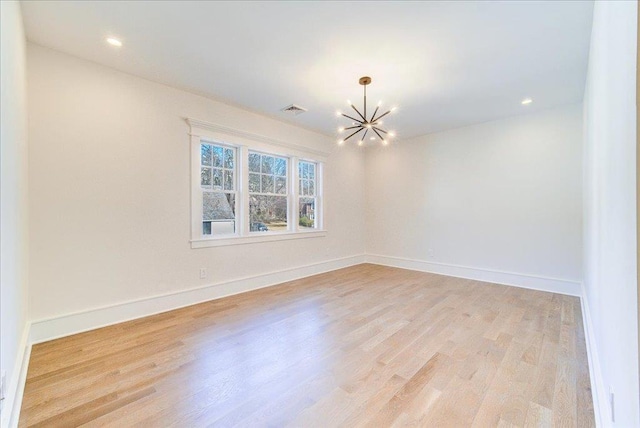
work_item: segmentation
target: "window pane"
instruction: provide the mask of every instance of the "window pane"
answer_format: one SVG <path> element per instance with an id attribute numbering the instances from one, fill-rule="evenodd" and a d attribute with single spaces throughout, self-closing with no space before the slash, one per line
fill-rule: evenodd
<path id="1" fill-rule="evenodd" d="M 262 155 L 262 173 L 268 174 L 272 174 L 273 173 L 274 165 L 274 158 L 270 156 Z"/>
<path id="2" fill-rule="evenodd" d="M 286 162 L 287 164 L 286 159 L 279 158 L 275 158 L 275 174 L 281 176 L 286 176 Z"/>
<path id="3" fill-rule="evenodd" d="M 203 235 L 211 235 L 211 222 L 203 222 Z"/>
<path id="4" fill-rule="evenodd" d="M 250 230 L 255 232 L 264 231 L 279 231 L 287 229 L 287 196 L 282 196 L 250 195 Z"/>
<path id="5" fill-rule="evenodd" d="M 231 234 L 235 233 L 235 194 L 230 193 L 212 192 L 203 192 L 203 233 L 206 234 L 218 235 Z"/>
<path id="6" fill-rule="evenodd" d="M 275 193 L 282 194 L 286 194 L 287 192 L 286 182 L 286 178 L 284 177 L 276 177 L 275 186 Z"/>
<path id="7" fill-rule="evenodd" d="M 234 188 L 233 175 L 233 171 L 225 170 L 224 171 L 224 189 L 227 190 L 233 190 Z"/>
<path id="8" fill-rule="evenodd" d="M 299 161 L 299 196 L 315 196 L 316 189 L 315 188 L 316 168 L 316 164 L 311 162 Z"/>
<path id="9" fill-rule="evenodd" d="M 250 173 L 249 176 L 249 192 L 260 192 L 260 174 Z"/>
<path id="10" fill-rule="evenodd" d="M 213 188 L 219 190 L 223 189 L 222 188 L 222 170 L 220 169 L 215 168 L 214 170 L 213 168 Z"/>
<path id="11" fill-rule="evenodd" d="M 260 155 L 255 153 L 250 153 L 249 156 L 249 170 L 252 172 L 260 172 Z"/>
<path id="12" fill-rule="evenodd" d="M 206 144 L 201 144 L 201 164 L 204 165 L 211 166 L 212 164 L 212 148 L 210 145 Z"/>
<path id="13" fill-rule="evenodd" d="M 299 224 L 300 228 L 305 229 L 310 229 L 315 228 L 315 198 L 299 198 Z"/>
<path id="14" fill-rule="evenodd" d="M 224 149 L 224 167 L 229 169 L 233 169 L 234 167 L 234 151 L 231 149 Z"/>
<path id="15" fill-rule="evenodd" d="M 217 146 L 213 146 L 213 166 L 216 167 L 220 167 L 222 166 L 223 148 Z"/>
<path id="16" fill-rule="evenodd" d="M 273 176 L 269 175 L 262 175 L 262 180 L 261 193 L 274 193 L 274 181 Z"/>
<path id="17" fill-rule="evenodd" d="M 203 186 L 210 187 L 212 182 L 211 179 L 211 168 L 203 167 L 201 169 L 201 186 Z"/>

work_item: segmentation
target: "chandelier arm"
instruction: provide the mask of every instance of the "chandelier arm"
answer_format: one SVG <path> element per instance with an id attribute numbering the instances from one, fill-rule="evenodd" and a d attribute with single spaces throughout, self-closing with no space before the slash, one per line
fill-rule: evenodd
<path id="1" fill-rule="evenodd" d="M 365 123 L 359 119 L 353 118 L 353 117 L 348 115 L 344 113 L 342 113 L 342 116 L 346 117 L 361 124 Z"/>
<path id="2" fill-rule="evenodd" d="M 376 106 L 376 109 L 375 109 L 371 119 L 370 123 L 374 123 L 375 121 L 375 117 L 379 109 L 379 106 Z"/>
<path id="3" fill-rule="evenodd" d="M 362 140 L 365 140 L 367 134 L 369 129 L 371 128 L 366 128 L 365 131 L 364 136 L 363 134 Z"/>
<path id="4" fill-rule="evenodd" d="M 391 113 L 391 110 L 390 110 L 386 112 L 377 118 L 373 119 L 372 118 L 372 122 L 378 121 L 379 120 L 390 113 Z"/>
<path id="5" fill-rule="evenodd" d="M 353 136 L 362 131 L 364 128 L 361 127 L 360 129 L 354 132 L 344 139 L 343 141 L 347 141 L 349 139 Z"/>
<path id="6" fill-rule="evenodd" d="M 362 119 L 365 123 L 366 121 L 366 117 L 362 115 L 356 107 L 352 104 L 351 105 L 351 106 L 358 114 Z"/>
<path id="7" fill-rule="evenodd" d="M 389 133 L 387 131 L 381 128 L 377 127 L 373 127 L 373 129 L 383 133 L 385 134 Z"/>
<path id="8" fill-rule="evenodd" d="M 353 126 L 344 128 L 344 130 L 356 129 L 357 128 L 362 128 L 362 125 L 355 125 L 357 126 Z"/>
<path id="9" fill-rule="evenodd" d="M 377 134 L 381 141 L 384 141 L 384 139 L 378 132 L 374 127 L 373 130 L 376 134 Z"/>

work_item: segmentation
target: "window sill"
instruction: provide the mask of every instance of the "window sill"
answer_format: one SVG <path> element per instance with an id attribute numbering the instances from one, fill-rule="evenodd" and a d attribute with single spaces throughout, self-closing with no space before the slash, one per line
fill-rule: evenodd
<path id="1" fill-rule="evenodd" d="M 282 232 L 259 234 L 248 236 L 242 236 L 226 237 L 190 240 L 192 249 L 223 246 L 234 245 L 238 245 L 258 243 L 299 239 L 325 237 L 327 234 L 326 230 L 317 230 L 313 231 L 287 232 Z"/>

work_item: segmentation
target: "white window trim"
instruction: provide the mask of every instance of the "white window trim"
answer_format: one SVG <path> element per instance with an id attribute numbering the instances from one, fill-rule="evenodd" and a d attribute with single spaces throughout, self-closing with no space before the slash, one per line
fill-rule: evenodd
<path id="1" fill-rule="evenodd" d="M 323 237 L 328 233 L 324 228 L 323 180 L 324 164 L 329 153 L 288 142 L 284 142 L 267 137 L 195 119 L 185 118 L 190 127 L 191 191 L 191 248 L 214 247 L 286 240 Z M 235 234 L 202 238 L 202 198 L 200 182 L 200 146 L 203 140 L 212 143 L 236 147 L 236 182 L 237 186 L 236 193 L 237 216 L 239 220 Z M 248 162 L 249 150 L 257 151 L 289 158 L 288 197 L 289 201 L 288 218 L 292 220 L 287 231 L 279 232 L 250 232 L 249 221 Z M 315 230 L 299 230 L 298 200 L 299 196 L 298 183 L 298 160 L 314 162 L 317 164 L 316 187 L 316 212 L 320 214 Z"/>

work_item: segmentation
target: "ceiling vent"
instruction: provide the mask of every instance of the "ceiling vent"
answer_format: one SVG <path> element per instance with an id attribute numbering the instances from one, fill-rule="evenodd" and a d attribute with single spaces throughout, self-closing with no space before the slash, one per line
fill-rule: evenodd
<path id="1" fill-rule="evenodd" d="M 292 104 L 288 106 L 281 109 L 282 112 L 287 113 L 291 115 L 296 116 L 303 113 L 307 111 L 308 110 L 304 108 L 294 104 Z"/>

